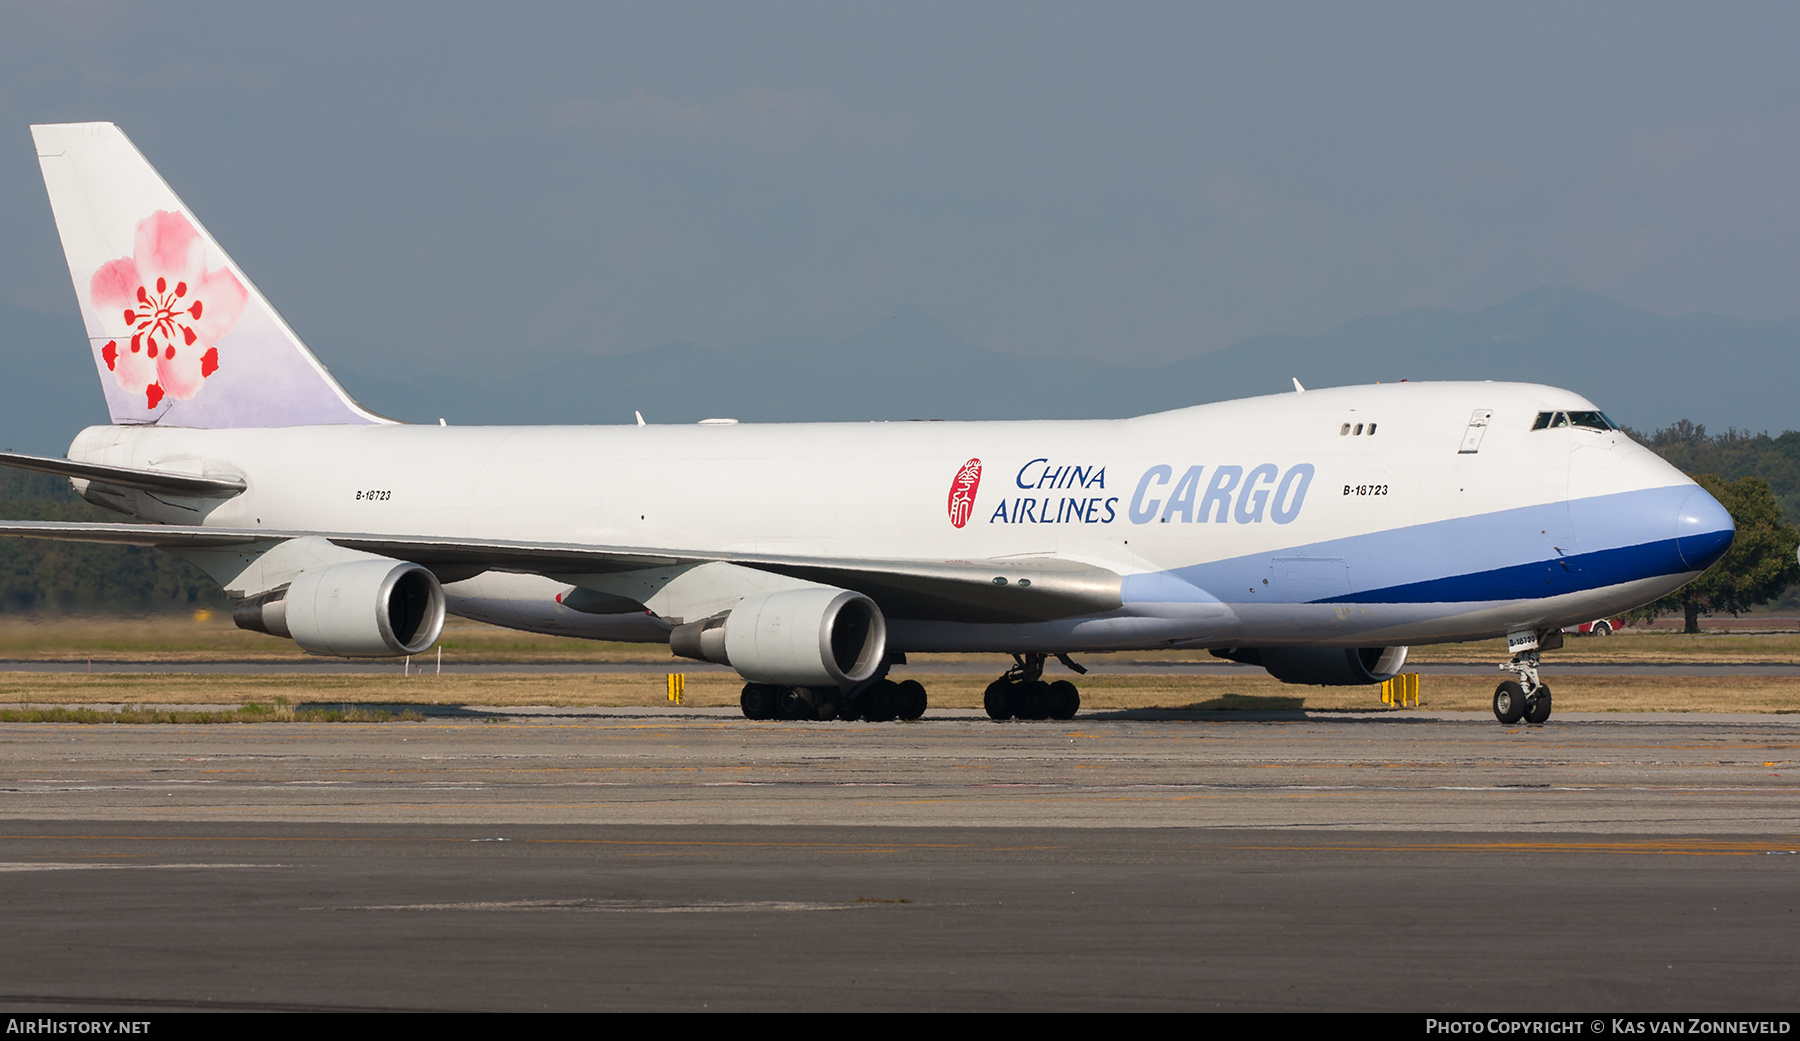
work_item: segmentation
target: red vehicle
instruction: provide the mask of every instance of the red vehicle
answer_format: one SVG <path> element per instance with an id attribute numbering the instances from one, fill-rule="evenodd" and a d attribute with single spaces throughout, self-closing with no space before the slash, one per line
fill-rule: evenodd
<path id="1" fill-rule="evenodd" d="M 1611 619 L 1600 619 L 1583 623 L 1573 628 L 1565 627 L 1563 631 L 1567 633 L 1571 632 L 1582 635 L 1608 636 L 1616 630 L 1624 627 L 1626 623 L 1620 617 Z"/>

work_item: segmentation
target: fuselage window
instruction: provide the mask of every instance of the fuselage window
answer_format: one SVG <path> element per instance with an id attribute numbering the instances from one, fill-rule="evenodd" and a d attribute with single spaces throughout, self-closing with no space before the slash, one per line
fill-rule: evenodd
<path id="1" fill-rule="evenodd" d="M 1354 435 L 1359 436 L 1363 433 L 1363 424 L 1355 424 Z"/>
<path id="2" fill-rule="evenodd" d="M 1352 426 L 1348 423 L 1344 423 L 1340 430 L 1340 436 L 1345 436 L 1349 435 Z"/>
<path id="3" fill-rule="evenodd" d="M 1367 434 L 1371 436 L 1375 433 L 1376 427 L 1376 423 L 1370 423 L 1367 430 Z"/>

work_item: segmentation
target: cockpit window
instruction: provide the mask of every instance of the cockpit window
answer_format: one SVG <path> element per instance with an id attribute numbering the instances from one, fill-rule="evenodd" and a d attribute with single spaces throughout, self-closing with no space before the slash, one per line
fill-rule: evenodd
<path id="1" fill-rule="evenodd" d="M 1592 411 L 1552 412 L 1546 411 L 1537 414 L 1532 430 L 1574 427 L 1605 431 L 1618 430 L 1617 425 L 1602 412 Z"/>

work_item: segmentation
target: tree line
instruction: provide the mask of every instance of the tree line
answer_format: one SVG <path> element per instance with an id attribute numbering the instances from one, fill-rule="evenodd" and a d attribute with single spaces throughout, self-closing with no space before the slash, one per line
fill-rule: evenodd
<path id="1" fill-rule="evenodd" d="M 1731 428 L 1710 437 L 1704 426 L 1684 419 L 1648 435 L 1626 431 L 1701 484 L 1729 511 L 1738 530 L 1729 552 L 1700 578 L 1672 594 L 1631 613 L 1633 620 L 1676 614 L 1683 616 L 1685 632 L 1699 632 L 1698 618 L 1722 613 L 1737 616 L 1757 606 L 1773 603 L 1779 608 L 1800 608 L 1793 591 L 1800 578 L 1796 554 L 1800 542 L 1800 432 L 1788 431 L 1774 437 Z"/>
<path id="2" fill-rule="evenodd" d="M 0 611 L 148 613 L 223 606 L 226 600 L 217 584 L 201 570 L 175 556 L 148 548 L 0 537 Z M 128 518 L 92 505 L 77 496 L 65 478 L 0 467 L 0 518 L 11 520 L 84 521 L 120 522 Z"/>
<path id="3" fill-rule="evenodd" d="M 1795 557 L 1800 530 L 1800 432 L 1751 434 L 1734 428 L 1710 436 L 1703 425 L 1683 420 L 1650 433 L 1626 432 L 1702 484 L 1730 511 L 1738 530 L 1731 551 L 1698 581 L 1632 614 L 1639 619 L 1679 613 L 1696 632 L 1698 617 L 1724 613 L 1736 615 L 1765 603 L 1800 610 L 1800 566 Z M 225 598 L 215 582 L 196 567 L 172 555 L 145 548 L 0 537 L 0 611 L 145 613 L 225 606 Z M 82 501 L 63 478 L 0 467 L 0 519 L 117 522 L 125 518 Z"/>

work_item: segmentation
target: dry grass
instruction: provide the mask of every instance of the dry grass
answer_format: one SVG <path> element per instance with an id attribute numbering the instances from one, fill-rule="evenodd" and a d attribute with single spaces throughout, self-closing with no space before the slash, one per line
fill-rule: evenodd
<path id="1" fill-rule="evenodd" d="M 136 618 L 0 616 L 0 660 L 61 661 L 304 661 L 310 658 L 289 641 L 238 629 L 223 612 L 198 612 L 192 616 L 157 616 Z M 1709 633 L 1693 636 L 1672 632 L 1635 629 L 1604 637 L 1568 637 L 1563 649 L 1545 654 L 1549 662 L 1634 663 L 1711 663 L 1800 662 L 1800 633 Z M 454 618 L 447 623 L 440 643 L 446 663 L 639 663 L 678 672 L 683 662 L 662 645 L 606 643 L 524 633 Z M 1503 640 L 1415 646 L 1409 660 L 1420 662 L 1499 662 L 1506 657 Z M 1113 662 L 1216 662 L 1206 651 L 1189 649 L 1079 656 Z M 972 672 L 998 671 L 995 655 L 915 654 L 914 662 L 967 663 Z M 433 651 L 418 660 L 435 659 Z"/>
<path id="2" fill-rule="evenodd" d="M 508 707 L 643 707 L 667 705 L 664 672 L 573 675 L 509 674 L 401 678 L 396 675 L 363 675 L 0 674 L 0 709 L 24 710 L 47 705 L 225 706 L 286 701 L 300 711 L 348 706 L 469 705 Z M 1288 686 L 1262 675 L 1242 673 L 1229 676 L 1088 676 L 1081 683 L 1084 710 L 1197 709 L 1379 710 L 1378 687 L 1325 688 Z M 1800 712 L 1800 677 L 1642 677 L 1586 676 L 1558 679 L 1550 676 L 1559 711 L 1633 711 Z M 1499 677 L 1423 676 L 1420 706 L 1440 710 L 1486 710 Z M 924 675 L 934 707 L 978 708 L 990 673 Z M 724 673 L 694 673 L 687 676 L 685 705 L 735 708 L 742 681 Z"/>
<path id="3" fill-rule="evenodd" d="M 0 616 L 0 661 L 210 661 L 295 662 L 312 658 L 290 641 L 236 628 L 227 612 L 202 611 L 187 615 L 132 617 L 86 617 Z M 524 633 L 460 619 L 450 619 L 439 642 L 448 661 L 517 662 L 525 663 L 640 662 L 651 664 L 677 661 L 663 645 L 605 643 Z"/>
<path id="4" fill-rule="evenodd" d="M 1627 630 L 1604 637 L 1566 635 L 1562 649 L 1544 652 L 1546 662 L 1617 664 L 1730 663 L 1800 662 L 1800 634 L 1731 632 L 1688 635 L 1677 632 L 1646 630 Z M 1416 646 L 1409 653 L 1409 662 L 1500 662 L 1507 657 L 1503 639 L 1462 643 Z"/>

